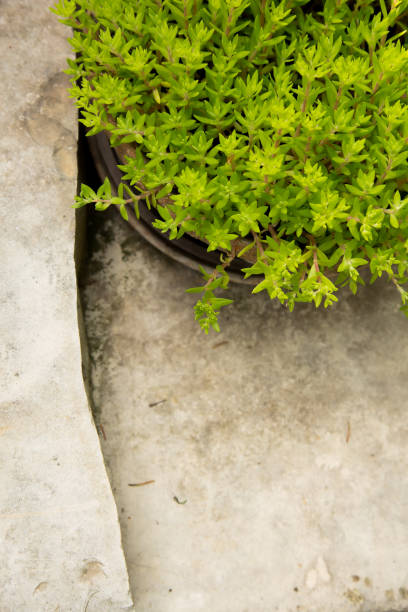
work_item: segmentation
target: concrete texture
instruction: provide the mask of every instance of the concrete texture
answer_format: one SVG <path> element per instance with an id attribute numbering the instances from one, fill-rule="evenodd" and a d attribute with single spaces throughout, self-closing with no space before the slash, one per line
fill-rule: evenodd
<path id="1" fill-rule="evenodd" d="M 132 609 L 115 505 L 105 469 L 97 435 L 89 409 L 81 375 L 81 359 L 77 317 L 77 294 L 74 261 L 75 218 L 71 206 L 76 190 L 76 145 L 77 123 L 75 110 L 66 93 L 67 77 L 62 74 L 70 49 L 65 40 L 68 32 L 48 10 L 49 0 L 2 0 L 0 10 L 0 54 L 2 61 L 0 128 L 0 247 L 2 302 L 0 325 L 1 346 L 0 351 L 0 611 L 5 612 L 114 612 Z"/>
<path id="2" fill-rule="evenodd" d="M 94 402 L 104 438 L 102 444 L 120 511 L 122 531 L 136 610 L 143 612 L 377 612 L 408 610 L 408 442 L 407 405 L 408 321 L 399 311 L 399 297 L 392 286 L 384 281 L 362 289 L 356 298 L 344 290 L 338 305 L 327 311 L 300 304 L 292 314 L 263 295 L 249 296 L 247 287 L 233 287 L 234 306 L 226 308 L 221 319 L 222 332 L 205 337 L 191 316 L 194 297 L 183 290 L 198 283 L 196 274 L 165 258 L 143 241 L 112 211 L 96 215 L 94 252 L 85 284 L 86 318 L 93 364 Z"/>

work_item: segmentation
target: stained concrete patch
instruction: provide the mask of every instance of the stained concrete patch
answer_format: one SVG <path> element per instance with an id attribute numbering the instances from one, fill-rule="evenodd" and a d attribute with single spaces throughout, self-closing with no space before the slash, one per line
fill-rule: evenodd
<path id="1" fill-rule="evenodd" d="M 142 240 L 114 213 L 97 214 L 96 244 L 85 293 L 87 306 L 86 319 L 93 365 L 93 393 L 99 425 L 103 427 L 102 443 L 120 513 L 124 545 L 137 609 L 172 612 L 386 612 L 407 610 L 408 568 L 407 490 L 408 448 L 407 402 L 408 322 L 399 311 L 399 298 L 392 285 L 382 281 L 362 289 L 356 297 L 342 290 L 339 303 L 329 311 L 299 304 L 291 314 L 262 294 L 249 297 L 247 287 L 230 288 L 236 303 L 221 316 L 221 334 L 205 336 L 193 320 L 193 297 L 183 291 L 199 282 L 199 276 L 162 256 Z M 128 485 L 147 481 L 154 483 L 137 487 Z"/>
<path id="2" fill-rule="evenodd" d="M 0 243 L 1 279 L 0 356 L 1 368 L 0 391 L 0 542 L 0 611 L 5 612 L 114 612 L 133 609 L 114 501 L 107 477 L 94 424 L 89 410 L 81 374 L 81 359 L 77 315 L 77 294 L 74 261 L 75 218 L 71 207 L 76 190 L 76 145 L 77 121 L 75 109 L 66 92 L 67 78 L 63 73 L 70 49 L 66 41 L 67 31 L 48 10 L 49 0 L 3 0 L 1 4 L 0 45 L 3 73 L 0 112 L 0 173 L 2 184 L 0 195 Z"/>

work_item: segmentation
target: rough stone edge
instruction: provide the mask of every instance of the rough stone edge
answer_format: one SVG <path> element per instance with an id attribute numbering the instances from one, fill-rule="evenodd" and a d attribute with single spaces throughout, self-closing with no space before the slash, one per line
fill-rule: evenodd
<path id="1" fill-rule="evenodd" d="M 79 284 L 79 280 L 86 264 L 87 254 L 87 224 L 88 212 L 86 208 L 75 210 L 74 264 L 76 269 L 77 291 L 77 314 L 78 332 L 80 344 L 83 383 L 91 418 L 95 428 L 98 437 L 100 452 L 104 467 L 108 484 L 116 511 L 116 519 L 119 526 L 120 536 L 120 545 L 128 577 L 129 587 L 129 594 L 133 605 L 129 608 L 129 612 L 132 612 L 135 608 L 130 584 L 126 557 L 123 544 L 123 536 L 119 518 L 118 510 L 115 496 L 112 489 L 111 479 L 100 442 L 98 429 L 94 417 L 94 406 L 93 393 L 91 380 L 91 363 L 89 346 L 85 323 L 84 310 Z M 78 140 L 78 150 L 77 154 L 78 168 L 77 193 L 79 193 L 81 183 L 86 179 L 82 170 L 81 147 L 83 144 L 79 133 Z"/>
<path id="2" fill-rule="evenodd" d="M 83 317 L 79 299 L 78 283 L 76 277 L 76 283 L 74 283 L 73 292 L 74 306 L 75 304 L 75 290 L 76 292 L 76 300 L 77 306 L 76 310 L 77 316 L 76 320 L 81 353 L 79 357 L 78 367 L 82 361 L 84 371 L 86 372 L 87 363 L 89 366 L 89 357 L 87 349 L 87 345 L 84 341 L 85 335 L 82 331 L 83 329 Z M 76 266 L 81 260 L 78 249 L 83 250 L 86 245 L 84 241 L 85 233 L 84 218 L 75 223 L 74 234 L 71 234 L 72 262 Z M 112 519 L 116 520 L 119 531 L 119 536 L 121 536 L 116 505 L 103 459 L 103 454 L 101 448 L 99 437 L 98 438 L 98 452 L 100 452 L 100 457 L 97 458 L 98 462 L 102 461 L 103 467 L 101 466 L 105 473 L 106 477 L 106 494 L 114 503 L 116 514 L 112 514 Z M 81 378 L 84 385 L 84 389 L 88 399 L 87 406 L 89 412 L 91 428 L 94 425 L 94 433 L 97 434 L 92 416 L 91 406 L 89 400 L 89 391 L 83 376 Z M 120 537 L 119 541 L 118 552 L 123 558 L 124 577 L 126 577 L 129 584 L 125 559 L 124 556 L 122 542 Z M 24 10 L 26 6 L 24 1 L 15 4 L 14 11 Z M 133 610 L 134 606 L 130 594 L 130 590 L 128 590 L 130 605 L 120 609 Z M 6 2 L 4 7 L 6 16 L 6 22 L 3 21 L 1 25 L 7 24 L 7 9 L 12 6 L 12 2 Z M 44 6 L 47 10 L 47 5 L 52 3 L 46 0 L 41 5 L 36 7 L 42 14 Z M 113 611 L 116 604 L 109 599 L 104 603 L 110 607 L 108 609 Z M 11 28 L 11 36 L 18 36 L 18 29 Z M 7 612 L 10 601 L 2 603 L 6 604 L 3 612 Z M 20 609 L 18 600 L 11 604 L 17 606 L 14 610 Z M 71 603 L 74 607 L 76 604 L 74 598 Z M 21 49 L 16 48 L 18 52 L 21 53 Z M 18 579 L 15 586 L 18 587 Z M 75 181 L 75 176 L 71 178 Z M 82 410 L 86 410 L 84 405 Z M 75 317 L 73 322 L 75 326 Z M 89 601 L 86 605 L 88 608 Z M 76 164 L 76 169 L 79 167 Z M 43 20 L 44 18 L 41 14 Z"/>

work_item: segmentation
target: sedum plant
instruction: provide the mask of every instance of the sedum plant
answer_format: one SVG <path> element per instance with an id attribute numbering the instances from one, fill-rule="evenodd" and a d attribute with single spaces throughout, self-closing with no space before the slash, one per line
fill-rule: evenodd
<path id="1" fill-rule="evenodd" d="M 137 212 L 141 198 L 160 213 L 155 226 L 175 239 L 189 232 L 207 242 L 209 250 L 222 250 L 220 264 L 201 286 L 189 290 L 200 294 L 194 313 L 203 330 L 218 329 L 217 314 L 230 300 L 215 296 L 217 290 L 228 286 L 228 264 L 236 257 L 255 251 L 253 262 L 243 269 L 245 276 L 259 275 L 254 294 L 264 290 L 292 310 L 296 302 L 310 302 L 327 307 L 337 301 L 337 288 L 347 285 L 355 294 L 364 268 L 369 268 L 372 282 L 385 273 L 400 293 L 404 312 L 408 314 L 408 214 L 408 55 L 405 25 L 408 0 L 326 0 L 322 2 L 295 0 L 59 0 L 53 10 L 74 32 L 70 41 L 77 58 L 69 61 L 73 95 L 89 134 L 106 131 L 113 147 L 126 142 L 128 153 L 121 168 L 124 181 L 115 194 L 107 181 L 96 192 L 83 185 L 75 206 L 93 204 L 98 211 L 117 205 L 126 220 L 129 205 Z"/>

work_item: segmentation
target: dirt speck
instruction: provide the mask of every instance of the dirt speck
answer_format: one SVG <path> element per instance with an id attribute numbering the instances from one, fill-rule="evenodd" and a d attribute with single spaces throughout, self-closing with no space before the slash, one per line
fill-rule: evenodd
<path id="1" fill-rule="evenodd" d="M 81 574 L 81 581 L 86 582 L 90 582 L 103 576 L 105 576 L 105 573 L 103 569 L 103 564 L 98 561 L 89 561 L 83 566 Z"/>
<path id="2" fill-rule="evenodd" d="M 399 590 L 399 594 L 400 598 L 404 599 L 408 599 L 408 589 L 404 587 L 400 587 Z"/>
<path id="3" fill-rule="evenodd" d="M 372 586 L 372 582 L 370 578 L 366 577 L 364 580 L 364 584 L 368 587 L 371 587 Z"/>
<path id="4" fill-rule="evenodd" d="M 395 600 L 394 593 L 393 589 L 389 589 L 385 591 L 385 596 L 387 600 L 391 602 Z"/>
<path id="5" fill-rule="evenodd" d="M 351 577 L 353 581 L 354 582 L 358 582 L 360 579 L 361 578 L 357 575 L 352 575 L 352 577 Z"/>
<path id="6" fill-rule="evenodd" d="M 33 594 L 44 591 L 47 587 L 48 586 L 48 582 L 44 581 L 42 582 L 40 582 L 36 587 L 33 592 Z"/>
<path id="7" fill-rule="evenodd" d="M 352 604 L 356 605 L 360 605 L 364 602 L 364 598 L 362 594 L 356 589 L 348 589 L 344 594 L 344 595 Z"/>

